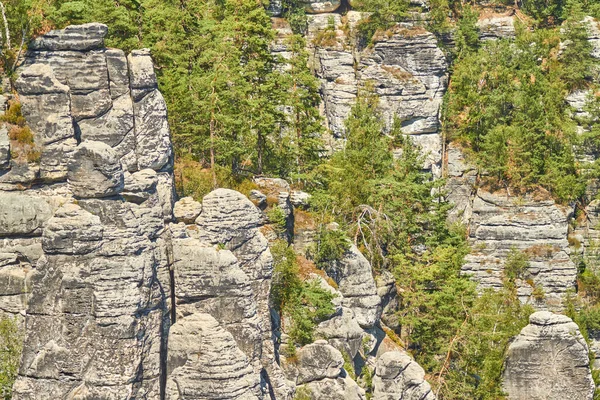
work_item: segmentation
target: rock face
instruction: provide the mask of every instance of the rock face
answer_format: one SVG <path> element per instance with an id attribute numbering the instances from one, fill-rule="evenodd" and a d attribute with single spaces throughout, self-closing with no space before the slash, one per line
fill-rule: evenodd
<path id="1" fill-rule="evenodd" d="M 378 400 L 407 399 L 405 400 L 432 400 L 436 398 L 431 389 L 430 385 L 424 380 L 425 372 L 421 367 L 404 352 L 396 351 L 392 351 L 383 354 L 378 358 L 375 371 L 375 376 L 373 379 L 374 392 L 373 399 Z"/>
<path id="2" fill-rule="evenodd" d="M 131 98 L 138 70 L 128 67 L 124 52 L 104 48 L 103 41 L 108 28 L 100 24 L 88 24 L 51 32 L 31 43 L 20 70 L 16 85 L 24 116 L 33 134 L 33 141 L 41 156 L 27 160 L 11 159 L 7 169 L 0 173 L 0 282 L 11 283 L 0 287 L 0 310 L 25 316 L 26 333 L 19 377 L 14 386 L 14 399 L 137 398 L 160 399 L 165 372 L 161 367 L 166 357 L 166 341 L 169 324 L 169 246 L 165 234 L 172 211 L 163 212 L 173 194 L 172 185 L 158 185 L 160 177 L 172 182 L 169 131 L 165 130 L 148 132 L 143 124 L 134 126 L 135 119 L 151 121 L 158 126 L 167 127 L 165 103 L 152 110 L 137 106 L 145 97 Z M 146 142 L 148 133 L 166 146 L 138 147 L 137 141 Z M 9 141 L 9 152 L 19 152 L 18 143 Z M 155 168 L 139 171 L 139 166 Z M 148 158 L 159 162 L 144 162 Z"/>
<path id="3" fill-rule="evenodd" d="M 321 14 L 309 17 L 308 38 L 313 56 L 313 68 L 322 85 L 323 108 L 327 123 L 335 138 L 344 138 L 344 124 L 358 93 L 367 83 L 371 83 L 380 100 L 380 108 L 387 126 L 391 127 L 395 120 L 399 120 L 403 130 L 422 151 L 425 157 L 425 168 L 439 174 L 442 146 L 439 130 L 439 113 L 448 78 L 447 71 L 448 64 L 443 52 L 438 46 L 435 36 L 421 27 L 407 23 L 401 24 L 374 38 L 372 47 L 363 48 L 356 41 L 356 25 L 364 15 L 352 11 L 343 17 L 337 14 Z M 340 147 L 334 142 L 333 147 Z"/>
<path id="4" fill-rule="evenodd" d="M 51 32 L 33 41 L 18 72 L 17 88 L 23 111 L 34 141 L 28 149 L 9 139 L 7 126 L 0 127 L 0 313 L 20 316 L 25 333 L 22 361 L 12 397 L 16 400 L 59 399 L 289 399 L 305 395 L 313 399 L 366 399 L 366 392 L 350 376 L 364 366 L 372 370 L 381 362 L 381 394 L 390 387 L 398 393 L 409 393 L 406 374 L 392 376 L 384 370 L 402 369 L 404 364 L 382 358 L 388 353 L 381 319 L 381 301 L 369 262 L 354 245 L 328 273 L 316 270 L 309 277 L 334 295 L 334 311 L 315 328 L 315 343 L 295 347 L 296 361 L 280 350 L 289 347 L 290 339 L 270 301 L 273 260 L 265 233 L 270 222 L 267 213 L 276 206 L 282 213 L 285 226 L 275 237 L 294 242 L 295 214 L 307 219 L 310 194 L 291 190 L 287 181 L 258 177 L 252 199 L 229 189 L 216 189 L 199 202 L 187 197 L 175 203 L 171 149 L 165 102 L 160 94 L 149 52 L 141 49 L 126 56 L 122 51 L 103 47 L 106 25 L 88 24 Z M 316 10 L 332 10 L 336 3 L 313 2 L 306 6 Z M 393 285 L 385 286 L 386 305 L 393 301 Z M 306 219 L 304 229 L 310 230 L 311 222 Z M 402 362 L 414 364 L 407 355 Z"/>
<path id="5" fill-rule="evenodd" d="M 569 221 L 572 211 L 569 207 L 557 205 L 553 200 L 528 196 L 524 198 L 510 195 L 505 192 L 491 193 L 479 188 L 474 198 L 472 205 L 472 215 L 469 227 L 469 238 L 473 251 L 467 256 L 463 271 L 473 276 L 483 288 L 496 288 L 502 286 L 503 266 L 511 249 L 516 248 L 529 256 L 530 265 L 519 287 L 519 295 L 524 299 L 528 299 L 536 285 L 541 287 L 545 294 L 545 303 L 551 307 L 560 307 L 562 297 L 569 289 L 574 288 L 577 272 L 576 267 L 569 257 L 570 251 L 567 239 Z M 533 285 L 526 280 L 533 280 Z"/>
<path id="6" fill-rule="evenodd" d="M 510 400 L 555 400 L 560 400 L 592 399 L 595 387 L 590 373 L 587 344 L 580 333 L 577 325 L 568 317 L 547 312 L 538 312 L 530 315 L 530 324 L 524 328 L 509 347 L 503 377 L 503 386 Z"/>
<path id="7" fill-rule="evenodd" d="M 169 342 L 169 352 L 167 364 L 169 378 L 166 387 L 166 399 L 260 399 L 259 381 L 258 376 L 254 374 L 246 356 L 236 345 L 235 341 L 231 334 L 223 329 L 210 314 L 194 313 L 176 322 L 170 329 Z"/>
<path id="8" fill-rule="evenodd" d="M 368 261 L 355 245 L 352 245 L 341 260 L 328 268 L 327 272 L 338 285 L 340 293 L 343 295 L 342 305 L 351 309 L 353 312 L 359 325 L 364 328 L 371 328 L 378 322 L 381 315 L 381 299 L 377 294 L 377 290 L 370 263 Z"/>

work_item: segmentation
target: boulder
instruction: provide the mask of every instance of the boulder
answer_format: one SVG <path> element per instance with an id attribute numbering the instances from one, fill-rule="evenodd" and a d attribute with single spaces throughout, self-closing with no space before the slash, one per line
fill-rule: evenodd
<path id="1" fill-rule="evenodd" d="M 21 236 L 33 236 L 41 234 L 42 230 L 46 223 L 52 216 L 52 208 L 44 198 L 18 193 L 4 192 L 0 191 L 0 237 Z"/>
<path id="2" fill-rule="evenodd" d="M 588 347 L 577 326 L 571 319 L 565 316 L 546 311 L 535 312 L 530 317 L 530 322 L 513 341 L 508 348 L 503 375 L 503 388 L 510 400 L 592 400 L 595 388 L 589 365 Z"/>
<path id="3" fill-rule="evenodd" d="M 425 379 L 425 373 L 422 367 L 418 364 L 407 354 L 401 351 L 390 351 L 379 356 L 376 362 L 375 373 L 373 380 L 373 400 L 393 400 L 397 399 L 410 400 L 435 400 L 435 396 L 429 384 Z"/>
<path id="4" fill-rule="evenodd" d="M 254 374 L 247 357 L 237 346 L 233 336 L 221 327 L 215 318 L 205 313 L 195 313 L 178 320 L 169 330 L 167 367 L 166 400 L 179 400 L 238 399 L 242 400 L 263 399 L 260 391 L 258 375 Z"/>
<path id="5" fill-rule="evenodd" d="M 341 0 L 301 0 L 300 3 L 304 5 L 305 11 L 310 14 L 317 14 L 333 12 L 339 8 L 341 4 Z"/>
<path id="6" fill-rule="evenodd" d="M 342 305 L 352 310 L 359 325 L 364 328 L 371 328 L 378 322 L 381 315 L 381 299 L 377 294 L 377 288 L 374 280 L 370 263 L 362 254 L 355 245 L 351 245 L 349 249 L 340 261 L 333 263 L 326 268 L 327 273 L 338 285 L 338 290 L 342 293 L 343 297 Z"/>
<path id="7" fill-rule="evenodd" d="M 200 214 L 202 210 L 202 204 L 196 201 L 191 197 L 184 197 L 175 203 L 174 210 L 174 216 L 177 222 L 183 222 L 189 224 L 194 223 L 194 222 Z"/>

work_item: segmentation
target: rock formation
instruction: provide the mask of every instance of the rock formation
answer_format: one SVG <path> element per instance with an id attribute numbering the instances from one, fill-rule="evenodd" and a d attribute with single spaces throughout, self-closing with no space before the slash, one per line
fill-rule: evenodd
<path id="1" fill-rule="evenodd" d="M 592 400 L 595 387 L 589 367 L 588 346 L 580 333 L 577 325 L 568 317 L 544 311 L 534 313 L 530 317 L 530 322 L 513 341 L 508 349 L 506 363 L 503 375 L 503 386 L 510 400 L 572 400 L 581 399 Z"/>
<path id="2" fill-rule="evenodd" d="M 374 277 L 370 262 L 352 245 L 341 260 L 307 277 L 335 295 L 333 313 L 319 323 L 314 332 L 317 341 L 285 353 L 291 344 L 285 325 L 269 303 L 273 264 L 269 243 L 281 239 L 293 244 L 299 255 L 309 251 L 317 229 L 304 210 L 310 206 L 310 194 L 294 190 L 281 179 L 257 178 L 249 198 L 229 189 L 217 189 L 201 199 L 184 198 L 175 202 L 167 112 L 147 49 L 129 53 L 104 47 L 105 25 L 88 24 L 51 32 L 32 42 L 19 70 L 16 88 L 34 143 L 22 143 L 9 137 L 10 124 L 0 125 L 0 312 L 20 316 L 26 334 L 21 368 L 14 390 L 14 399 L 142 398 L 147 399 L 292 399 L 294 395 L 317 399 L 435 399 L 422 368 L 385 333 L 389 329 L 401 331 L 396 316 L 400 300 L 391 275 Z M 360 90 L 372 81 L 388 128 L 398 117 L 404 130 L 426 155 L 424 167 L 440 177 L 443 164 L 439 114 L 446 85 L 448 63 L 434 35 L 412 22 L 402 23 L 375 38 L 372 46 L 364 48 L 354 34 L 362 13 L 332 14 L 341 4 L 335 1 L 306 1 L 312 68 L 322 84 L 323 112 L 333 135 L 331 147 L 336 148 L 345 135 L 343 123 Z M 456 205 L 451 217 L 467 224 L 472 250 L 463 269 L 487 289 L 501 286 L 507 253 L 514 247 L 527 253 L 532 261 L 525 277 L 517 283 L 522 301 L 532 301 L 533 290 L 540 287 L 546 297 L 535 306 L 561 308 L 561 297 L 575 284 L 576 269 L 568 243 L 578 239 L 581 254 L 590 254 L 599 235 L 593 222 L 568 235 L 573 208 L 556 204 L 541 194 L 523 197 L 477 188 L 478 172 L 455 145 L 446 151 L 447 197 Z M 503 383 L 511 398 L 590 399 L 592 384 L 587 362 L 587 348 L 575 324 L 566 317 L 537 312 L 509 349 Z M 483 40 L 514 35 L 512 15 L 490 15 L 478 22 Z M 374 376 L 370 389 L 352 377 L 364 367 Z M 586 209 L 594 222 L 600 213 L 594 202 Z M 281 40 L 272 50 L 285 57 L 286 49 Z M 273 16 L 281 12 L 281 2 L 270 2 Z M 282 214 L 283 223 L 269 215 L 275 206 Z M 292 32 L 279 20 L 281 37 Z M 0 103 L 16 100 L 5 94 Z"/>
<path id="3" fill-rule="evenodd" d="M 4 204 L 0 219 L 3 261 L 0 277 L 13 282 L 7 293 L 14 302 L 3 311 L 25 314 L 26 335 L 19 378 L 14 386 L 14 399 L 57 398 L 160 398 L 161 366 L 166 355 L 166 334 L 169 322 L 168 301 L 170 296 L 169 267 L 165 237 L 172 206 L 168 204 L 173 197 L 170 143 L 165 104 L 157 89 L 149 52 L 134 53 L 127 61 L 123 52 L 103 47 L 107 27 L 99 24 L 88 24 L 51 32 L 34 41 L 25 57 L 16 85 L 25 118 L 32 131 L 39 158 L 11 158 L 9 166 L 0 177 L 0 197 Z M 17 153 L 22 150 L 17 141 L 10 141 L 10 151 Z"/>

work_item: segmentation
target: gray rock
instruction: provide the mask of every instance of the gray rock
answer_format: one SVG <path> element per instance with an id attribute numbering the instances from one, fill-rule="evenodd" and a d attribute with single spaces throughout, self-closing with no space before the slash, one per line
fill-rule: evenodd
<path id="1" fill-rule="evenodd" d="M 124 184 L 123 172 L 119 161 L 115 153 L 110 146 L 100 142 L 94 142 L 88 141 L 80 144 L 77 148 L 75 153 L 69 162 L 68 167 L 68 178 L 72 191 L 76 196 L 84 198 L 113 196 L 119 193 L 123 190 Z"/>
<path id="2" fill-rule="evenodd" d="M 309 204 L 309 200 L 312 196 L 310 194 L 302 191 L 294 190 L 290 192 L 290 201 L 293 206 L 297 208 L 307 208 Z"/>
<path id="3" fill-rule="evenodd" d="M 472 276 L 479 284 L 481 288 L 500 288 L 502 284 L 504 263 L 511 249 L 515 248 L 526 253 L 530 261 L 530 266 L 526 272 L 525 280 L 519 282 L 519 295 L 523 301 L 535 301 L 531 296 L 533 288 L 527 280 L 545 291 L 545 306 L 553 308 L 560 308 L 563 297 L 568 290 L 575 287 L 577 271 L 569 256 L 570 252 L 567 236 L 569 219 L 573 211 L 570 207 L 556 204 L 548 195 L 545 199 L 529 195 L 525 197 L 510 196 L 505 192 L 490 193 L 480 188 L 474 199 L 472 207 L 472 216 L 469 229 L 469 241 L 473 250 L 465 259 L 462 271 Z"/>
<path id="4" fill-rule="evenodd" d="M 375 277 L 375 280 L 377 288 L 377 295 L 381 298 L 382 306 L 382 312 L 381 319 L 384 324 L 399 334 L 401 329 L 398 314 L 401 309 L 400 299 L 396 285 L 396 281 L 392 273 L 384 269 L 380 274 Z"/>
<path id="5" fill-rule="evenodd" d="M 161 266 L 155 257 L 156 245 L 152 239 L 160 228 L 152 224 L 148 209 L 117 200 L 79 200 L 79 205 L 64 205 L 49 222 L 43 238 L 44 256 L 38 260 L 35 273 L 31 278 L 32 290 L 27 313 L 27 329 L 20 375 L 14 387 L 14 399 L 66 398 L 73 391 L 94 398 L 102 397 L 119 398 L 130 396 L 158 399 L 161 353 L 165 319 L 164 296 L 156 277 Z M 162 224 L 161 217 L 154 219 Z"/>
<path id="6" fill-rule="evenodd" d="M 575 400 L 581 399 L 592 400 L 595 387 L 589 367 L 588 350 L 587 344 L 580 333 L 577 325 L 568 317 L 544 311 L 534 313 L 530 317 L 530 324 L 526 326 L 510 345 L 508 351 L 503 376 L 503 387 L 510 400 Z"/>
<path id="7" fill-rule="evenodd" d="M 315 335 L 326 340 L 330 344 L 341 352 L 345 352 L 353 359 L 361 349 L 364 332 L 358 323 L 352 310 L 348 308 L 343 308 L 341 313 L 335 315 L 334 317 L 320 323 L 315 330 Z"/>
<path id="8" fill-rule="evenodd" d="M 223 329 L 211 315 L 204 313 L 195 313 L 178 320 L 170 329 L 168 344 L 166 399 L 172 400 L 177 399 L 200 399 L 204 400 L 213 399 L 261 399 L 258 376 L 253 371 L 245 354 L 237 347 L 236 342 L 230 333 Z"/>
<path id="9" fill-rule="evenodd" d="M 371 328 L 377 323 L 381 315 L 381 299 L 377 294 L 377 290 L 369 261 L 363 256 L 355 245 L 351 245 L 350 249 L 346 252 L 343 258 L 338 262 L 334 263 L 326 268 L 327 274 L 335 280 L 343 297 L 342 305 L 353 310 L 356 319 L 360 326 L 364 328 Z"/>
<path id="10" fill-rule="evenodd" d="M 30 236 L 39 235 L 46 223 L 52 216 L 52 208 L 44 198 L 17 193 L 4 192 L 0 191 L 0 237 L 11 236 Z"/>
<path id="11" fill-rule="evenodd" d="M 237 259 L 229 250 L 220 250 L 202 243 L 195 239 L 176 240 L 173 244 L 175 291 L 176 302 L 180 304 L 177 308 L 178 312 L 184 315 L 195 312 L 209 313 L 227 330 L 233 335 L 240 348 L 256 366 L 262 352 L 262 333 L 249 277 L 240 267 Z"/>
<path id="12" fill-rule="evenodd" d="M 374 390 L 373 395 L 373 400 L 393 400 L 397 399 L 416 400 L 433 400 L 436 398 L 430 387 L 429 383 L 425 381 L 425 371 L 407 354 L 400 351 L 391 351 L 383 354 L 377 359 L 373 381 Z"/>
<path id="13" fill-rule="evenodd" d="M 19 78 L 16 82 L 16 88 L 19 93 L 22 106 L 22 113 L 34 135 L 34 143 L 40 151 L 39 170 L 40 177 L 44 180 L 65 180 L 67 172 L 67 161 L 76 146 L 75 135 L 71 114 L 70 91 L 69 87 L 59 82 L 50 66 L 43 64 L 33 64 L 22 71 Z"/>
<path id="14" fill-rule="evenodd" d="M 158 86 L 149 48 L 140 50 L 133 50 L 127 59 L 129 67 L 130 75 L 129 77 L 131 90 L 134 90 L 134 95 L 136 98 L 138 94 L 146 90 L 155 90 Z"/>
<path id="15" fill-rule="evenodd" d="M 479 31 L 480 40 L 484 41 L 489 40 L 507 39 L 515 38 L 514 15 L 510 14 L 493 14 L 479 19 L 476 24 Z"/>
<path id="16" fill-rule="evenodd" d="M 424 156 L 424 167 L 439 176 L 442 146 L 439 131 L 439 113 L 448 79 L 447 72 L 448 65 L 443 52 L 438 46 L 436 37 L 418 24 L 402 23 L 375 37 L 372 45 L 364 49 L 356 40 L 357 24 L 366 15 L 351 10 L 343 19 L 337 14 L 322 14 L 309 16 L 308 39 L 314 55 L 312 65 L 316 76 L 320 78 L 324 112 L 328 127 L 336 138 L 345 138 L 344 123 L 354 103 L 359 89 L 368 82 L 372 82 L 375 92 L 379 96 L 380 109 L 387 127 L 391 127 L 395 119 L 400 119 L 404 133 L 411 136 L 412 141 L 421 148 Z M 334 23 L 335 39 L 322 42 L 318 40 L 321 31 L 328 29 L 331 19 Z M 343 145 L 332 143 L 331 148 L 335 151 Z"/>
<path id="17" fill-rule="evenodd" d="M 108 70 L 108 74 L 110 85 L 110 89 L 111 97 L 114 99 L 130 93 L 129 71 L 128 68 L 127 58 L 124 52 L 119 49 L 106 49 L 105 54 Z"/>
<path id="18" fill-rule="evenodd" d="M 128 201 L 140 204 L 147 200 L 156 192 L 158 181 L 157 173 L 151 169 L 146 169 L 132 173 L 124 172 L 124 187 L 121 195 Z"/>
<path id="19" fill-rule="evenodd" d="M 181 222 L 188 224 L 194 223 L 194 222 L 200 214 L 202 210 L 202 204 L 196 201 L 191 197 L 184 197 L 175 203 L 174 210 L 174 216 L 176 221 Z"/>
<path id="20" fill-rule="evenodd" d="M 43 232 L 42 243 L 46 254 L 86 254 L 95 250 L 100 246 L 103 235 L 103 229 L 99 217 L 91 214 L 75 204 L 67 203 L 57 210 L 54 215 L 48 222 L 46 227 Z"/>
<path id="21" fill-rule="evenodd" d="M 171 160 L 172 154 L 172 150 L 170 138 L 170 132 L 167 119 L 167 113 L 166 104 L 162 95 L 158 90 L 153 90 L 140 99 L 134 102 L 134 117 L 136 142 L 135 146 L 139 169 L 148 168 L 159 170 L 165 166 Z"/>
<path id="22" fill-rule="evenodd" d="M 329 400 L 366 400 L 365 391 L 355 382 L 348 376 L 344 377 L 339 377 L 334 379 L 330 378 L 311 382 L 298 388 L 305 388 L 306 392 L 312 400 L 328 399 Z"/>
<path id="23" fill-rule="evenodd" d="M 314 14 L 327 13 L 335 11 L 339 8 L 341 4 L 341 0 L 301 0 L 300 3 L 302 3 L 307 13 Z"/>
<path id="24" fill-rule="evenodd" d="M 89 23 L 82 25 L 71 25 L 62 30 L 55 30 L 48 33 L 33 40 L 29 45 L 29 49 L 36 50 L 59 51 L 65 51 L 69 50 L 78 51 L 87 51 L 104 47 L 104 38 L 108 31 L 107 25 L 96 23 Z"/>
<path id="25" fill-rule="evenodd" d="M 312 344 L 307 345 L 298 350 L 297 355 L 298 359 L 297 368 L 297 384 L 299 385 L 310 382 L 327 378 L 337 378 L 342 372 L 344 361 L 342 354 L 337 350 L 325 341 L 319 340 Z"/>
<path id="26" fill-rule="evenodd" d="M 249 194 L 249 199 L 259 208 L 264 210 L 267 206 L 267 196 L 258 190 L 251 190 Z"/>
<path id="27" fill-rule="evenodd" d="M 283 9 L 282 1 L 280 0 L 270 0 L 267 7 L 267 11 L 271 17 L 278 17 L 282 15 Z"/>
<path id="28" fill-rule="evenodd" d="M 2 126 L 0 129 L 0 170 L 8 168 L 10 164 L 10 143 L 6 126 Z"/>

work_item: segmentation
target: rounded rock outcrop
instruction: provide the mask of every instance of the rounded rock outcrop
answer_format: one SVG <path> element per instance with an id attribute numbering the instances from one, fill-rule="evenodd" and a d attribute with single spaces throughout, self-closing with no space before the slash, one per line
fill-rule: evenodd
<path id="1" fill-rule="evenodd" d="M 595 389 L 589 366 L 588 347 L 576 324 L 566 316 L 546 311 L 535 312 L 530 317 L 530 322 L 520 333 L 511 344 L 508 349 L 503 376 L 503 386 L 509 400 L 591 400 Z"/>

